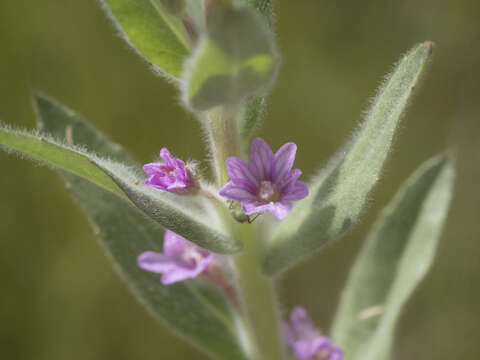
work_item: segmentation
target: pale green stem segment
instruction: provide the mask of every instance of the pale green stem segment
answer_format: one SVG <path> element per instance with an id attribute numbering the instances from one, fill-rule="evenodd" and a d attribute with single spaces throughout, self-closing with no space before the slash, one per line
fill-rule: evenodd
<path id="1" fill-rule="evenodd" d="M 226 168 L 226 159 L 231 156 L 238 156 L 241 151 L 241 140 L 239 139 L 238 120 L 239 113 L 243 115 L 243 109 L 239 108 L 231 109 L 227 109 L 223 107 L 217 107 L 207 113 L 205 122 L 210 140 L 210 148 L 212 159 L 214 164 L 216 182 L 219 187 L 223 186 L 230 180 Z"/>
<path id="2" fill-rule="evenodd" d="M 242 319 L 248 356 L 253 360 L 282 360 L 286 359 L 284 342 L 282 338 L 279 317 L 274 288 L 273 281 L 263 275 L 260 259 L 260 247 L 262 242 L 259 236 L 258 228 L 254 225 L 246 223 L 239 223 L 230 218 L 231 230 L 234 237 L 243 243 L 244 251 L 239 255 L 234 257 L 232 262 L 237 278 L 237 292 L 239 296 L 240 310 L 239 314 Z M 239 117 L 243 115 L 244 109 L 242 105 L 237 107 L 218 107 L 208 112 L 204 120 L 210 137 L 210 143 L 217 184 L 220 188 L 230 180 L 226 168 L 226 159 L 231 156 L 241 156 L 246 144 L 240 139 Z"/>
<path id="3" fill-rule="evenodd" d="M 286 359 L 286 354 L 285 347 L 281 332 L 281 328 L 279 312 L 275 294 L 274 285 L 272 280 L 263 275 L 260 259 L 260 253 L 259 249 L 261 242 L 257 235 L 254 224 L 236 224 L 235 234 L 243 240 L 244 250 L 242 254 L 235 256 L 233 262 L 237 277 L 238 287 L 238 292 L 241 297 L 240 302 L 248 333 L 248 337 L 251 344 L 252 360 L 265 360 L 267 359 L 282 360 Z"/>

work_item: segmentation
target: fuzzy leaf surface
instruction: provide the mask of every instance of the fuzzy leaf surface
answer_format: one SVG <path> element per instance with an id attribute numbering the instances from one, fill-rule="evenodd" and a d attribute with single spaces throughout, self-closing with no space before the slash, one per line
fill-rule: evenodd
<path id="1" fill-rule="evenodd" d="M 337 238 L 347 231 L 358 219 L 368 202 L 369 195 L 381 174 L 382 169 L 393 144 L 394 136 L 399 127 L 400 121 L 414 89 L 422 75 L 432 51 L 432 43 L 426 42 L 417 46 L 404 56 L 381 88 L 363 124 L 358 133 L 318 176 L 309 185 L 310 195 L 295 206 L 291 214 L 284 220 L 273 228 L 272 234 L 264 253 L 264 264 L 266 273 L 273 275 L 306 258 L 328 242 Z"/>
<path id="2" fill-rule="evenodd" d="M 37 161 L 71 173 L 87 180 L 121 197 L 126 198 L 125 194 L 122 191 L 110 178 L 107 174 L 98 167 L 94 165 L 94 161 L 98 160 L 97 156 L 87 154 L 78 148 L 74 148 L 64 144 L 54 141 L 53 139 L 24 132 L 11 130 L 5 127 L 0 127 L 0 146 L 5 150 L 19 152 Z"/>
<path id="3" fill-rule="evenodd" d="M 159 0 L 101 0 L 103 7 L 118 29 L 120 33 L 130 46 L 138 52 L 147 62 L 151 63 L 157 72 L 168 77 L 179 78 L 181 74 L 184 61 L 190 53 L 190 40 L 187 32 L 180 19 L 172 13 L 163 1 Z"/>
<path id="4" fill-rule="evenodd" d="M 403 185 L 375 223 L 352 269 L 342 295 L 340 304 L 333 327 L 333 337 L 335 342 L 345 350 L 346 360 L 384 360 L 390 358 L 395 329 L 402 309 L 428 271 L 432 264 L 443 224 L 446 217 L 453 189 L 454 173 L 453 159 L 449 156 L 442 155 L 433 158 L 422 165 Z"/>
<path id="5" fill-rule="evenodd" d="M 193 109 L 202 111 L 207 110 L 216 106 L 238 104 L 250 96 L 263 95 L 273 83 L 276 75 L 278 64 L 278 59 L 271 34 L 263 18 L 254 10 L 247 7 L 238 9 L 233 8 L 224 10 L 215 20 L 201 40 L 193 57 L 188 63 L 183 77 L 185 81 L 185 87 L 183 91 L 184 100 Z"/>
<path id="6" fill-rule="evenodd" d="M 225 232 L 222 226 L 218 221 L 211 204 L 200 196 L 182 196 L 161 191 L 157 191 L 142 184 L 143 180 L 141 175 L 132 168 L 117 162 L 88 153 L 83 149 L 59 142 L 49 138 L 23 132 L 9 130 L 4 127 L 0 127 L 0 147 L 8 151 L 13 151 L 22 153 L 33 159 L 80 177 L 110 192 L 128 202 L 128 198 L 133 194 L 142 194 L 141 200 L 135 199 L 134 203 L 149 215 L 155 214 L 154 219 L 163 226 L 175 232 L 202 247 L 218 253 L 231 253 L 239 251 L 241 247 L 240 243 Z M 123 185 L 122 189 L 117 186 L 116 182 Z M 72 137 L 75 136 L 72 129 Z"/>
<path id="7" fill-rule="evenodd" d="M 214 288 L 200 281 L 192 280 L 168 286 L 161 285 L 158 275 L 153 275 L 138 268 L 136 264 L 136 257 L 146 250 L 162 251 L 163 230 L 160 225 L 142 214 L 139 210 L 107 191 L 77 176 L 63 173 L 64 178 L 75 197 L 87 214 L 101 243 L 120 274 L 125 280 L 143 305 L 156 317 L 180 335 L 217 359 L 229 358 L 241 360 L 245 359 L 235 337 L 233 311 L 224 295 Z M 133 164 L 132 160 L 120 146 L 111 142 L 101 133 L 77 115 L 42 95 L 37 95 L 34 99 L 38 116 L 39 128 L 59 138 L 68 136 L 76 144 L 95 149 L 99 155 L 125 161 Z"/>

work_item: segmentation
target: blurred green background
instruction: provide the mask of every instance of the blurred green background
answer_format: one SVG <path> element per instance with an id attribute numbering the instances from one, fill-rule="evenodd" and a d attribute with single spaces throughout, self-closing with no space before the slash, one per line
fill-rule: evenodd
<path id="1" fill-rule="evenodd" d="M 299 144 L 297 163 L 307 178 L 328 159 L 356 127 L 377 86 L 399 56 L 419 41 L 432 40 L 436 43 L 434 60 L 428 75 L 408 113 L 394 151 L 363 222 L 342 239 L 287 274 L 279 284 L 284 309 L 300 304 L 306 307 L 322 330 L 329 328 L 348 269 L 372 221 L 393 194 L 397 187 L 422 161 L 448 147 L 456 149 L 458 157 L 458 175 L 454 201 L 434 267 L 406 309 L 396 340 L 396 359 L 480 359 L 480 190 L 480 0 L 383 0 L 362 1 L 278 0 L 276 4 L 278 44 L 283 56 L 282 70 L 270 102 L 262 134 L 275 149 L 288 140 Z M 186 345 L 146 314 L 113 271 L 85 219 L 54 172 L 0 152 L 0 355 L 1 359 L 70 360 L 143 359 L 205 359 L 196 350 Z M 166 146 L 181 158 L 205 159 L 199 124 L 180 107 L 176 89 L 152 73 L 115 33 L 96 0 L 0 0 L 0 119 L 15 126 L 31 128 L 35 125 L 29 98 L 29 88 L 39 89 L 81 113 L 114 140 L 126 146 L 138 161 L 145 163 L 155 157 L 161 146 Z"/>

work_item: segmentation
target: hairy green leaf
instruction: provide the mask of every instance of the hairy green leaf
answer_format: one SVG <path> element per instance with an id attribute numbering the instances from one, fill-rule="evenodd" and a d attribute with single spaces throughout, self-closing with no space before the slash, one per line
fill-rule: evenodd
<path id="1" fill-rule="evenodd" d="M 288 217 L 274 228 L 271 238 L 266 247 L 264 264 L 267 274 L 274 274 L 309 256 L 328 242 L 339 237 L 354 224 L 367 204 L 369 194 L 380 176 L 384 164 L 391 149 L 394 137 L 405 109 L 432 53 L 432 43 L 427 42 L 417 46 L 404 56 L 381 88 L 359 132 L 331 163 L 309 186 L 310 195 L 296 206 Z"/>
<path id="2" fill-rule="evenodd" d="M 51 165 L 61 170 L 67 171 L 75 175 L 83 178 L 121 197 L 126 198 L 124 193 L 110 178 L 107 174 L 93 163 L 99 160 L 96 156 L 87 154 L 80 149 L 59 143 L 45 136 L 39 136 L 25 132 L 10 130 L 5 127 L 0 127 L 0 145 L 4 150 L 20 152 L 35 160 Z"/>
<path id="3" fill-rule="evenodd" d="M 138 52 L 146 61 L 150 63 L 157 72 L 168 77 L 179 78 L 182 70 L 184 61 L 190 53 L 190 40 L 187 32 L 180 19 L 169 11 L 170 7 L 166 6 L 165 0 L 101 0 L 107 13 L 118 28 L 120 33 L 130 46 Z"/>
<path id="4" fill-rule="evenodd" d="M 128 202 L 128 197 L 132 197 L 136 205 L 165 227 L 209 250 L 219 253 L 230 253 L 239 251 L 241 247 L 239 242 L 226 233 L 216 214 L 216 209 L 212 209 L 211 201 L 198 195 L 179 195 L 153 189 L 143 185 L 142 177 L 132 167 L 128 167 L 120 163 L 86 152 L 84 149 L 67 144 L 63 144 L 46 136 L 41 136 L 10 130 L 0 127 L 0 147 L 22 153 L 34 159 L 53 166 L 58 169 L 80 177 L 110 192 Z M 75 137 L 72 125 L 69 136 L 66 132 L 68 142 L 68 136 Z M 58 107 L 51 113 L 61 112 L 62 108 Z M 70 113 L 71 122 L 75 123 L 75 117 Z M 133 197 L 132 194 L 141 194 L 141 198 Z M 122 189 L 117 186 L 115 182 L 121 184 Z M 52 102 L 49 106 L 56 106 Z"/>
<path id="5" fill-rule="evenodd" d="M 264 21 L 255 11 L 249 8 L 230 8 L 222 11 L 209 27 L 208 31 L 200 41 L 195 54 L 187 66 L 184 74 L 185 86 L 183 90 L 185 102 L 194 109 L 203 111 L 219 105 L 236 105 L 250 96 L 262 95 L 267 91 L 274 81 L 278 66 L 278 58 L 271 34 Z"/>
<path id="6" fill-rule="evenodd" d="M 162 251 L 163 230 L 160 225 L 142 214 L 139 210 L 123 201 L 109 192 L 74 175 L 63 173 L 65 180 L 79 203 L 85 210 L 101 242 L 118 271 L 134 292 L 141 303 L 145 305 L 151 313 L 178 333 L 192 343 L 218 359 L 228 358 L 241 360 L 245 359 L 241 348 L 236 339 L 234 312 L 225 296 L 214 288 L 200 281 L 187 281 L 174 285 L 162 286 L 158 276 L 139 269 L 136 264 L 136 257 L 146 250 Z M 36 95 L 34 99 L 38 116 L 39 128 L 59 138 L 63 137 L 68 141 L 72 140 L 76 144 L 95 149 L 99 155 L 133 163 L 129 156 L 118 145 L 107 140 L 105 136 L 78 116 L 43 95 Z"/>
<path id="7" fill-rule="evenodd" d="M 384 360 L 390 358 L 395 328 L 402 308 L 431 266 L 441 231 L 448 209 L 452 193 L 454 176 L 454 165 L 451 157 L 442 155 L 431 159 L 422 165 L 404 184 L 387 207 L 383 211 L 371 231 L 352 269 L 343 294 L 333 327 L 333 337 L 335 342 L 345 350 L 346 360 Z"/>
<path id="8" fill-rule="evenodd" d="M 202 197 L 197 195 L 181 196 L 159 191 L 143 185 L 136 185 L 134 181 L 128 179 L 128 176 L 123 176 L 117 172 L 111 171 L 105 167 L 106 171 L 117 184 L 137 207 L 154 220 L 167 228 L 196 243 L 202 247 L 218 253 L 238 253 L 242 248 L 241 243 L 235 238 L 223 231 L 222 225 L 218 219 L 217 212 L 212 203 L 204 201 Z"/>

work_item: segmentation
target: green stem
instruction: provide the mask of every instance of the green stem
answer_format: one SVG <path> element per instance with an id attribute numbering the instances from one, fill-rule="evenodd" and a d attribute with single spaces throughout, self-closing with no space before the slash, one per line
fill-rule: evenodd
<path id="1" fill-rule="evenodd" d="M 236 234 L 244 240 L 244 251 L 241 255 L 234 257 L 234 265 L 238 281 L 240 300 L 242 311 L 249 334 L 249 338 L 252 343 L 253 360 L 283 360 L 286 358 L 284 341 L 283 342 L 280 326 L 278 306 L 276 300 L 273 281 L 263 275 L 259 258 L 259 253 L 260 239 L 255 236 L 254 226 L 249 224 L 238 224 Z"/>
<path id="2" fill-rule="evenodd" d="M 233 156 L 239 156 L 240 150 L 240 139 L 238 139 L 238 116 L 243 113 L 241 109 L 226 109 L 222 107 L 218 107 L 208 113 L 207 122 L 208 131 L 210 138 L 211 150 L 214 163 L 216 181 L 218 186 L 220 187 L 227 183 L 229 179 L 226 169 L 225 162 L 228 157 Z"/>

